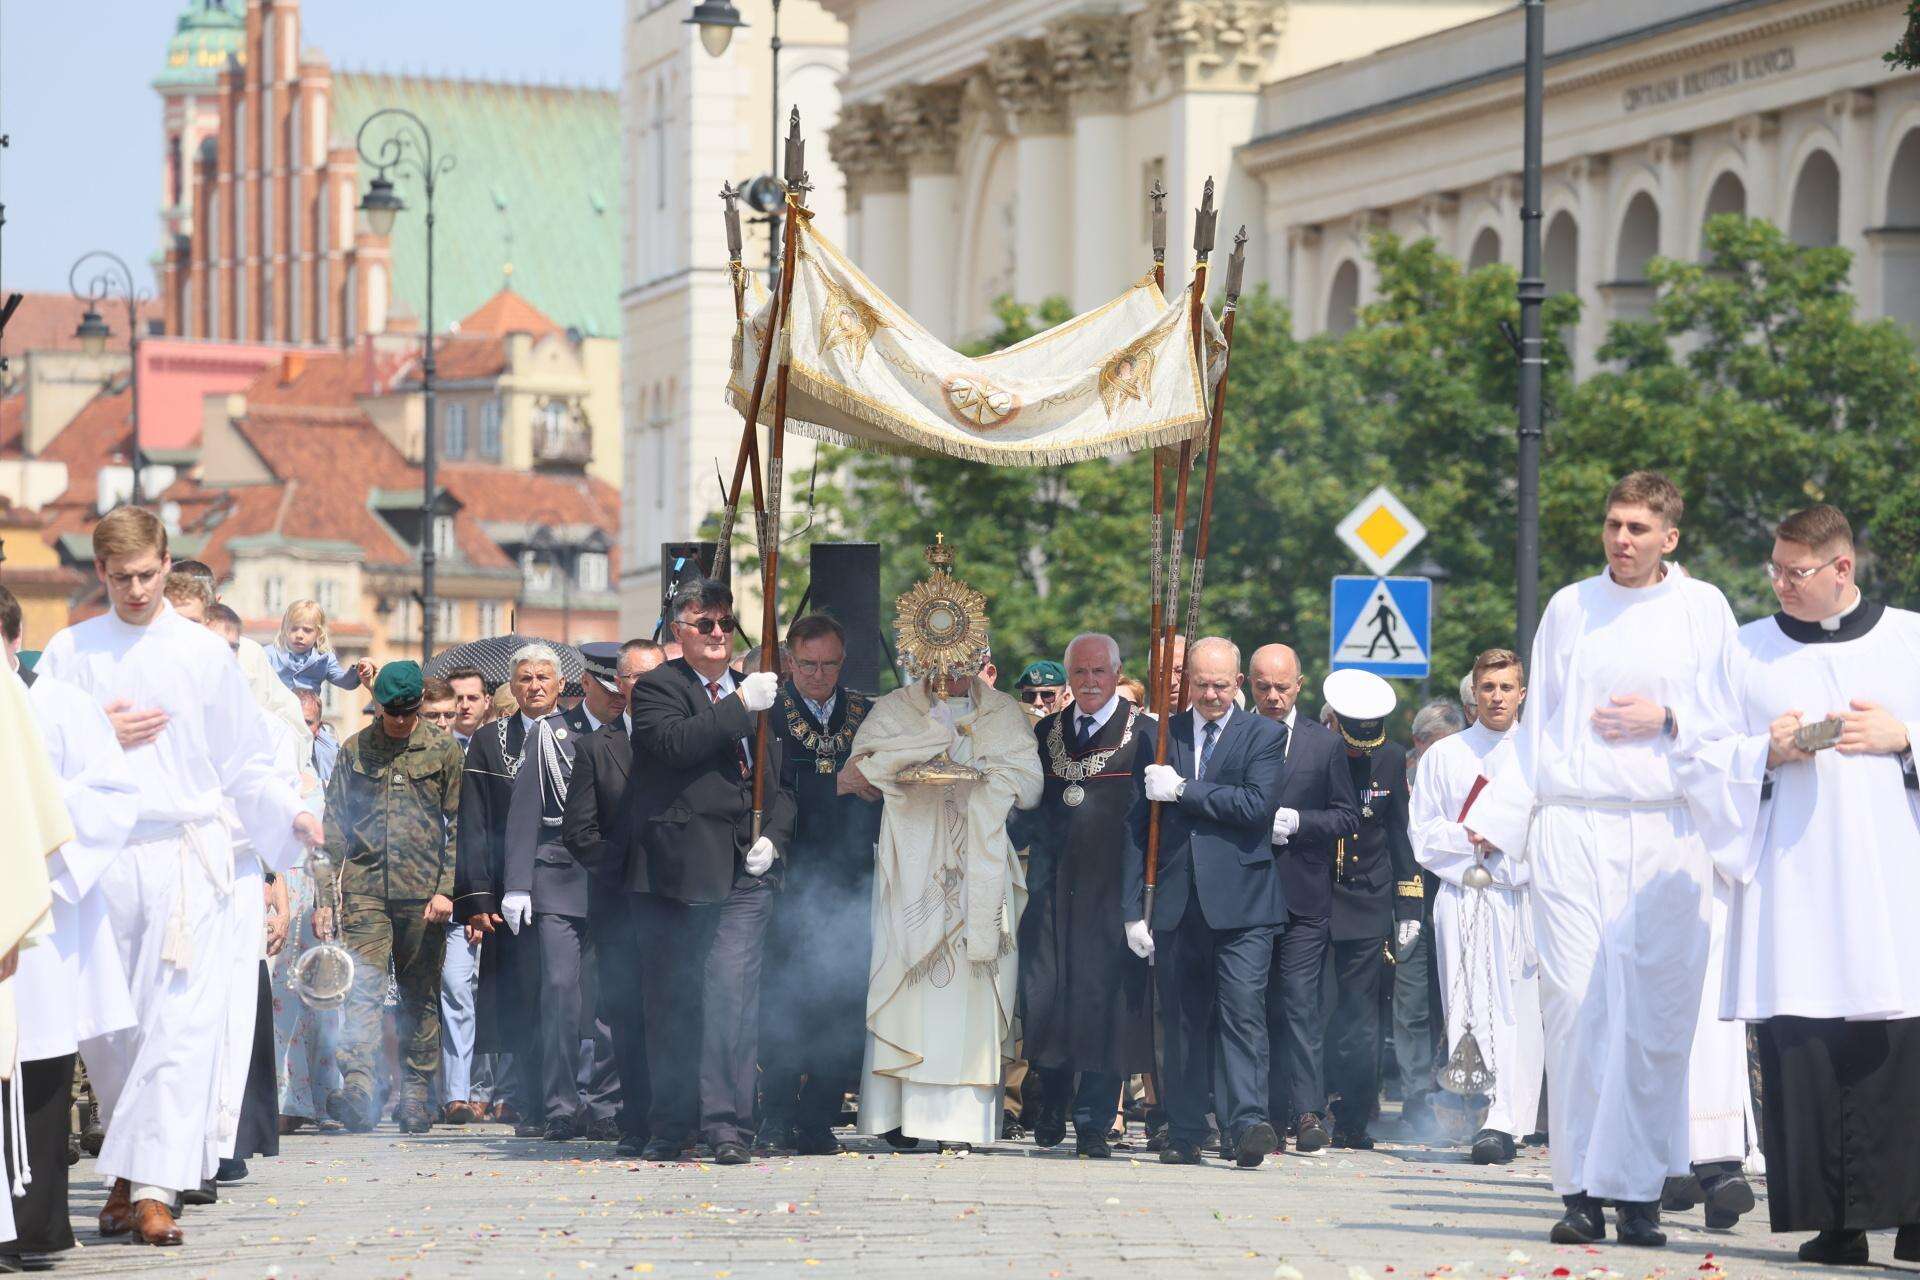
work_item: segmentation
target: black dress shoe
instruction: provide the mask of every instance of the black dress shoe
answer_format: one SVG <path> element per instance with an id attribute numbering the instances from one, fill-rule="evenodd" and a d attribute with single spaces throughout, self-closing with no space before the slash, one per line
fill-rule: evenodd
<path id="1" fill-rule="evenodd" d="M 829 1128 L 799 1128 L 794 1133 L 793 1144 L 795 1153 L 804 1156 L 828 1156 L 841 1154 L 844 1149 Z"/>
<path id="2" fill-rule="evenodd" d="M 1665 1246 L 1668 1238 L 1659 1228 L 1659 1201 L 1642 1202 L 1616 1201 L 1616 1233 L 1619 1243 L 1630 1246 L 1656 1248 Z"/>
<path id="3" fill-rule="evenodd" d="M 628 1134 L 620 1137 L 616 1147 L 616 1155 L 626 1158 L 642 1158 L 649 1144 L 645 1134 Z"/>
<path id="4" fill-rule="evenodd" d="M 1059 1145 L 1065 1138 L 1067 1130 L 1066 1116 L 1063 1108 L 1049 1106 L 1041 1108 L 1037 1116 L 1031 1133 L 1036 1146 L 1046 1149 Z"/>
<path id="5" fill-rule="evenodd" d="M 543 1138 L 547 1132 L 547 1126 L 542 1122 L 529 1120 L 516 1123 L 512 1129 L 513 1136 L 523 1138 Z"/>
<path id="6" fill-rule="evenodd" d="M 1700 1180 L 1690 1173 L 1685 1175 L 1670 1176 L 1665 1179 L 1660 1207 L 1667 1212 L 1683 1212 L 1701 1203 L 1703 1196 Z"/>
<path id="7" fill-rule="evenodd" d="M 1200 1147 L 1190 1142 L 1170 1138 L 1166 1146 L 1159 1154 L 1160 1163 L 1171 1165 L 1200 1165 L 1205 1161 Z"/>
<path id="8" fill-rule="evenodd" d="M 672 1162 L 680 1159 L 685 1147 L 682 1142 L 658 1137 L 648 1140 L 642 1149 L 641 1158 L 650 1162 Z"/>
<path id="9" fill-rule="evenodd" d="M 1799 1247 L 1798 1257 L 1801 1261 L 1831 1265 L 1867 1265 L 1869 1261 L 1869 1245 L 1866 1233 L 1860 1230 L 1823 1230 Z"/>
<path id="10" fill-rule="evenodd" d="M 1329 1140 L 1329 1136 L 1319 1117 L 1313 1113 L 1304 1113 L 1297 1122 L 1296 1150 L 1303 1154 L 1309 1154 L 1325 1148 Z"/>
<path id="11" fill-rule="evenodd" d="M 1602 1241 L 1605 1236 L 1605 1222 L 1600 1200 L 1583 1194 L 1562 1196 L 1566 1211 L 1550 1232 L 1550 1240 L 1555 1244 L 1590 1245 Z"/>
<path id="12" fill-rule="evenodd" d="M 576 1136 L 575 1122 L 570 1118 L 548 1120 L 541 1134 L 543 1140 L 551 1142 L 572 1141 Z"/>
<path id="13" fill-rule="evenodd" d="M 180 1193 L 182 1206 L 206 1207 L 217 1203 L 217 1181 L 204 1179 L 198 1187 L 186 1189 Z"/>
<path id="14" fill-rule="evenodd" d="M 1145 1149 L 1151 1153 L 1157 1153 L 1165 1150 L 1170 1140 L 1170 1126 L 1164 1122 L 1158 1125 L 1150 1127 L 1146 1136 Z"/>
<path id="15" fill-rule="evenodd" d="M 1920 1262 L 1920 1224 L 1910 1224 L 1899 1226 L 1894 1249 L 1895 1259 L 1908 1262 Z"/>
<path id="16" fill-rule="evenodd" d="M 1006 1115 L 1001 1126 L 1000 1141 L 1016 1141 L 1026 1136 L 1027 1131 L 1016 1115 Z"/>
<path id="17" fill-rule="evenodd" d="M 1709 1229 L 1722 1230 L 1732 1229 L 1743 1215 L 1754 1208 L 1756 1201 L 1751 1187 L 1743 1174 L 1735 1172 L 1709 1175 L 1702 1178 L 1701 1183 L 1705 1205 L 1705 1224 Z"/>
<path id="18" fill-rule="evenodd" d="M 242 1182 L 248 1177 L 249 1171 L 246 1160 L 228 1157 L 219 1159 L 216 1172 L 216 1183 L 227 1184 Z"/>
<path id="19" fill-rule="evenodd" d="M 1336 1128 L 1332 1138 L 1334 1146 L 1346 1149 L 1361 1150 L 1373 1150 L 1375 1145 L 1374 1139 L 1363 1130 L 1352 1131 Z"/>
<path id="20" fill-rule="evenodd" d="M 769 1117 L 760 1127 L 753 1138 L 752 1149 L 755 1153 L 771 1155 L 792 1153 L 795 1140 L 793 1126 L 783 1121 Z"/>
<path id="21" fill-rule="evenodd" d="M 616 1142 L 622 1137 L 618 1121 L 612 1117 L 605 1117 L 590 1122 L 585 1136 L 593 1141 Z"/>
<path id="22" fill-rule="evenodd" d="M 738 1142 L 724 1141 L 714 1145 L 712 1161 L 718 1165 L 736 1166 L 749 1163 L 752 1158 L 749 1148 Z"/>
<path id="23" fill-rule="evenodd" d="M 883 1139 L 894 1149 L 900 1151 L 914 1150 L 919 1144 L 919 1140 L 904 1134 L 900 1128 L 896 1127 L 882 1134 Z"/>
<path id="24" fill-rule="evenodd" d="M 1075 1129 L 1076 1156 L 1093 1159 L 1110 1159 L 1112 1153 L 1106 1134 L 1094 1131 Z"/>
<path id="25" fill-rule="evenodd" d="M 1266 1156 L 1275 1150 L 1280 1143 L 1272 1124 L 1260 1120 L 1243 1131 L 1235 1145 L 1234 1156 L 1236 1165 L 1241 1168 L 1256 1168 L 1263 1162 Z"/>
<path id="26" fill-rule="evenodd" d="M 1470 1156 L 1472 1163 L 1479 1165 L 1501 1164 L 1510 1163 L 1516 1156 L 1515 1144 L 1510 1136 L 1502 1132 L 1490 1129 L 1482 1129 L 1475 1136 L 1471 1145 Z"/>

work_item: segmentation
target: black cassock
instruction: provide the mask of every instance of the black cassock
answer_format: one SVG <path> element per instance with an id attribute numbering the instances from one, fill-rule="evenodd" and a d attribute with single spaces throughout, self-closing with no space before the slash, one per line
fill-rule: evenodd
<path id="1" fill-rule="evenodd" d="M 526 743 L 525 721 L 519 714 L 481 726 L 469 743 L 462 781 L 454 895 L 454 921 L 462 923 L 479 913 L 499 915 L 505 888 L 505 830 L 513 786 Z M 515 937 L 502 922 L 482 943 L 478 962 L 479 988 L 476 997 L 475 1053 L 525 1053 L 536 1045 L 532 1032 L 537 1026 L 539 973 L 536 935 L 530 927 Z M 514 1101 L 526 1121 L 540 1116 L 537 1070 L 531 1078 L 518 1078 Z"/>
<path id="2" fill-rule="evenodd" d="M 1015 814 L 1014 843 L 1029 847 L 1029 900 L 1020 929 L 1020 987 L 1024 1054 L 1036 1067 L 1125 1076 L 1154 1070 L 1149 967 L 1127 947 L 1122 900 L 1128 817 L 1146 765 L 1155 759 L 1155 721 L 1144 712 L 1133 717 L 1132 739 L 1086 780 L 1074 784 L 1061 777 L 1049 744 L 1057 727 L 1062 752 L 1071 763 L 1120 745 L 1134 706 L 1123 697 L 1086 751 L 1074 753 L 1073 706 L 1039 721 L 1035 731 L 1045 778 L 1042 802 L 1032 811 Z M 1068 786 L 1078 785 L 1080 804 L 1066 803 Z"/>
<path id="3" fill-rule="evenodd" d="M 1757 1022 L 1770 1224 L 1774 1232 L 1817 1230 L 1873 1230 L 1920 1223 L 1920 1018 L 1868 1022 L 1781 1016 Z"/>

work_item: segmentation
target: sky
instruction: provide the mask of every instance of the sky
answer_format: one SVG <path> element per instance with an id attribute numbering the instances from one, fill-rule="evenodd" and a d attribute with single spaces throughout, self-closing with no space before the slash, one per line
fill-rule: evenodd
<path id="1" fill-rule="evenodd" d="M 72 262 L 91 249 L 109 249 L 130 263 L 144 289 L 154 287 L 149 259 L 159 247 L 162 149 L 159 96 L 151 87 L 185 0 L 0 0 L 0 128 L 12 141 L 0 155 L 0 196 L 7 220 L 0 234 L 0 283 L 10 290 L 64 291 Z M 335 69 L 459 75 L 615 88 L 619 81 L 623 0 L 302 0 L 302 42 L 326 54 Z"/>

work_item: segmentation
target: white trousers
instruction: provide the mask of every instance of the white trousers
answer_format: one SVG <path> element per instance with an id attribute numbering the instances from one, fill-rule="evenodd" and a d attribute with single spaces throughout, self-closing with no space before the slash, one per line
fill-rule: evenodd
<path id="1" fill-rule="evenodd" d="M 244 938 L 233 928 L 229 896 L 206 869 L 232 857 L 227 832 L 217 822 L 200 828 L 204 859 L 181 836 L 133 843 L 104 873 L 95 891 L 104 897 L 138 1019 L 135 1026 L 84 1043 L 81 1048 L 108 1129 L 97 1167 L 102 1176 L 177 1191 L 198 1186 L 211 1172 L 209 1126 L 218 1106 L 234 980 L 240 968 L 235 953 L 257 954 L 259 930 Z M 187 953 L 184 968 L 161 957 L 176 923 Z"/>
<path id="2" fill-rule="evenodd" d="M 1688 1129 L 1685 1135 L 1692 1163 L 1747 1160 L 1754 1130 L 1745 1022 L 1720 1020 L 1718 1016 L 1732 889 L 1716 875 L 1709 895 L 1710 945 L 1688 1074 Z"/>
<path id="3" fill-rule="evenodd" d="M 1531 837 L 1532 883 L 1552 1128 L 1552 1170 L 1556 1192 L 1639 1202 L 1658 1201 L 1666 1176 L 1688 1171 L 1686 1074 L 1701 1003 L 1709 940 L 1707 905 L 1709 858 L 1683 806 L 1630 812 L 1547 803 L 1536 813 Z"/>
<path id="4" fill-rule="evenodd" d="M 1484 1126 L 1518 1139 L 1535 1130 L 1542 1079 L 1544 1050 L 1538 974 L 1534 953 L 1528 889 L 1490 888 L 1476 892 L 1442 881 L 1434 905 L 1434 920 L 1449 1056 L 1467 1030 L 1467 1008 L 1472 1009 L 1474 1034 L 1497 1079 Z M 1473 932 L 1471 956 L 1464 953 L 1469 923 Z"/>

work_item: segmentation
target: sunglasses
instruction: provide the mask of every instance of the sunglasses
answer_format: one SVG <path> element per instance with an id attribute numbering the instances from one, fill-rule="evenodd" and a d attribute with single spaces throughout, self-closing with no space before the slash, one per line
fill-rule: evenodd
<path id="1" fill-rule="evenodd" d="M 731 635 L 735 633 L 739 625 L 737 619 L 731 616 L 716 619 L 703 617 L 696 620 L 675 619 L 677 625 L 692 628 L 702 635 L 714 635 L 717 630 L 720 634 Z"/>
<path id="2" fill-rule="evenodd" d="M 1020 700 L 1025 703 L 1031 704 L 1052 700 L 1059 695 L 1062 691 L 1051 689 L 1036 689 L 1021 690 L 1019 695 Z"/>

